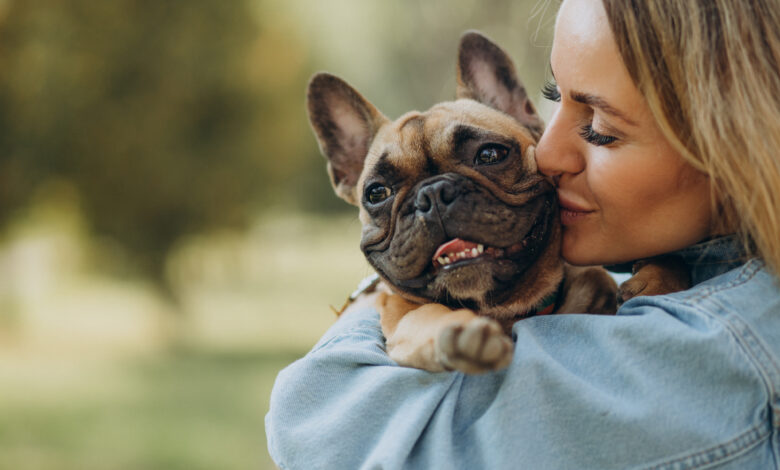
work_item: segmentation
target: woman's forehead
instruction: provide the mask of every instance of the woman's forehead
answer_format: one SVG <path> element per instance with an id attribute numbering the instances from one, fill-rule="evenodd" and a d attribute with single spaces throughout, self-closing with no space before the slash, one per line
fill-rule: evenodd
<path id="1" fill-rule="evenodd" d="M 592 65 L 597 69 L 601 69 L 605 66 L 615 67 L 614 60 L 620 62 L 619 53 L 610 28 L 601 0 L 566 0 L 562 5 L 557 18 L 551 59 L 554 72 L 557 76 L 561 67 L 581 69 L 588 65 Z"/>
<path id="2" fill-rule="evenodd" d="M 601 0 L 565 0 L 560 7 L 556 20 L 555 33 L 556 38 L 564 36 L 567 42 L 584 46 L 589 46 L 595 41 L 604 40 L 603 35 L 610 36 L 610 28 Z"/>

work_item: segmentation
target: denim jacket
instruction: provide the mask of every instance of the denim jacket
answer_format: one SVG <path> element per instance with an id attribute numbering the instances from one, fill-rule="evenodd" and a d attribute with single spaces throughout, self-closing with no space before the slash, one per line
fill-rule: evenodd
<path id="1" fill-rule="evenodd" d="M 671 295 L 638 297 L 626 302 L 615 316 L 571 314 L 531 317 L 514 324 L 515 354 L 507 370 L 474 376 L 454 372 L 432 373 L 398 366 L 387 357 L 377 314 L 373 309 L 352 312 L 337 321 L 310 353 L 281 372 L 276 380 L 266 421 L 269 451 L 281 469 L 598 469 L 780 469 L 780 286 L 760 259 L 743 259 L 735 237 L 722 237 L 678 252 L 690 266 L 694 287 Z"/>

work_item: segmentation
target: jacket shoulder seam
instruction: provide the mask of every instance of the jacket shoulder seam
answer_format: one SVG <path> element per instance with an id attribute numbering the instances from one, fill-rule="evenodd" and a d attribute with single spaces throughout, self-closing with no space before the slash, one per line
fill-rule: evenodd
<path id="1" fill-rule="evenodd" d="M 735 278 L 726 283 L 719 285 L 709 286 L 696 292 L 692 293 L 689 297 L 685 297 L 684 300 L 690 302 L 695 302 L 703 300 L 719 292 L 737 287 L 746 283 L 757 275 L 764 265 L 760 260 L 754 258 L 746 262 L 740 269 L 740 271 Z"/>

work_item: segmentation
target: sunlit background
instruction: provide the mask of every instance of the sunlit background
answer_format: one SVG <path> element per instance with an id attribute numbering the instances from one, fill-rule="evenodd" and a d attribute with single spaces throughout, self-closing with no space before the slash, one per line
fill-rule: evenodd
<path id="1" fill-rule="evenodd" d="M 511 53 L 531 94 L 537 98 L 546 76 L 556 0 L 315 1 L 311 0 L 0 0 L 0 469 L 226 469 L 273 468 L 267 453 L 263 422 L 274 377 L 283 366 L 304 354 L 335 319 L 329 306 L 339 306 L 369 270 L 359 252 L 357 211 L 334 197 L 305 114 L 304 93 L 308 77 L 321 69 L 343 76 L 391 118 L 453 97 L 456 44 L 462 31 L 479 28 Z"/>

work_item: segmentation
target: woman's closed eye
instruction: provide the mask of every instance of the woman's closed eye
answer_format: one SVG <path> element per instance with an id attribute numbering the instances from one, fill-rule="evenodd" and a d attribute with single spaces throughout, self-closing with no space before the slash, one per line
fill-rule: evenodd
<path id="1" fill-rule="evenodd" d="M 601 134 L 595 131 L 592 126 L 592 123 L 589 123 L 581 127 L 579 135 L 586 141 L 591 144 L 597 146 L 602 146 L 611 144 L 618 140 L 618 137 Z"/>
<path id="2" fill-rule="evenodd" d="M 594 130 L 591 121 L 581 127 L 579 134 L 586 142 L 596 146 L 603 146 L 611 144 L 618 140 L 618 138 L 614 136 L 602 134 Z M 551 81 L 546 82 L 541 91 L 544 98 L 554 102 L 561 102 L 561 95 L 555 83 Z"/>

